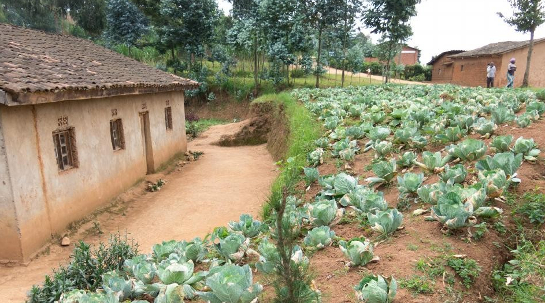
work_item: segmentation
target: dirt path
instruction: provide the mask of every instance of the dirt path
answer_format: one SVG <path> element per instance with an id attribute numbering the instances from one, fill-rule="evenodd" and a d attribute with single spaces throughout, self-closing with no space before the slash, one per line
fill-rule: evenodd
<path id="1" fill-rule="evenodd" d="M 370 76 L 366 73 L 354 73 L 353 75 L 349 72 L 345 72 L 345 79 L 350 79 L 350 76 L 362 78 L 368 80 L 370 78 L 373 80 L 384 82 L 384 77 L 381 76 L 371 75 Z M 402 84 L 423 85 L 431 85 L 431 83 L 412 81 L 403 80 L 399 79 L 390 79 L 391 83 Z M 333 68 L 331 67 L 326 67 L 328 74 L 336 74 L 340 75 L 342 72 L 342 70 Z M 346 85 L 347 81 L 345 81 Z"/>
<path id="2" fill-rule="evenodd" d="M 243 213 L 258 215 L 269 193 L 270 187 L 277 174 L 273 159 L 267 151 L 265 145 L 244 147 L 221 147 L 211 144 L 219 139 L 221 135 L 235 133 L 245 122 L 214 126 L 197 139 L 189 143 L 188 150 L 205 152 L 201 158 L 166 176 L 160 174 L 146 177 L 151 182 L 163 177 L 168 182 L 159 192 L 142 194 L 143 184 L 122 195 L 122 199 L 131 201 L 126 203 L 121 203 L 100 215 L 94 220 L 81 227 L 78 233 L 71 237 L 72 241 L 83 239 L 89 243 L 107 240 L 109 234 L 119 231 L 126 232 L 139 243 L 141 252 L 149 253 L 153 244 L 166 240 L 189 240 L 197 236 L 202 237 L 216 227 L 237 219 Z M 26 266 L 10 267 L 0 267 L 0 303 L 24 302 L 27 292 L 33 284 L 41 283 L 45 274 L 49 274 L 53 268 L 66 263 L 74 246 L 64 247 L 52 245 L 49 251 Z M 98 222 L 103 234 L 98 235 L 96 226 L 94 222 Z"/>

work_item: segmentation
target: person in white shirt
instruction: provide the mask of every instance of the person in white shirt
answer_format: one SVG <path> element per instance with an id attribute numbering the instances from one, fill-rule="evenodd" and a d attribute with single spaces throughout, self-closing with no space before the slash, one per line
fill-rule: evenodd
<path id="1" fill-rule="evenodd" d="M 492 62 L 488 64 L 487 69 L 487 88 L 493 88 L 494 86 L 494 81 L 496 70 L 496 68 L 493 62 Z"/>

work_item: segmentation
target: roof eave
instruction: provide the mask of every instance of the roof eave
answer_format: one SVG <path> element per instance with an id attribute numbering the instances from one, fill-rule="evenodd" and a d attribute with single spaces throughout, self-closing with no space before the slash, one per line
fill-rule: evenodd
<path id="1" fill-rule="evenodd" d="M 168 86 L 155 86 L 133 87 L 103 88 L 98 88 L 82 90 L 61 90 L 55 91 L 33 92 L 6 93 L 0 89 L 0 102 L 9 106 L 28 105 L 32 105 L 49 103 L 73 100 L 80 100 L 97 99 L 111 97 L 131 95 L 139 95 L 146 94 L 189 90 L 198 88 L 199 84 L 196 82 L 182 85 Z"/>

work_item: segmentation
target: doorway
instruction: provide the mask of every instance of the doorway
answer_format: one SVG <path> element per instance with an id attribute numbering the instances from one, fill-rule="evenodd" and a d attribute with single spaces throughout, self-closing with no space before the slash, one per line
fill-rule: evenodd
<path id="1" fill-rule="evenodd" d="M 154 165 L 153 150 L 151 134 L 150 129 L 149 112 L 141 112 L 140 114 L 141 130 L 142 134 L 143 150 L 146 161 L 147 169 L 147 174 L 151 174 L 154 173 Z"/>

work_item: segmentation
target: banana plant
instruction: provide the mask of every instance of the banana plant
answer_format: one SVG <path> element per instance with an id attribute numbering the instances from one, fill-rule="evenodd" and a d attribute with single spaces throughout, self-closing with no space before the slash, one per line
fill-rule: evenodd
<path id="1" fill-rule="evenodd" d="M 464 165 L 460 164 L 454 165 L 456 166 L 451 167 L 447 164 L 444 168 L 444 171 L 439 175 L 442 180 L 442 181 L 446 183 L 450 181 L 453 183 L 460 183 L 464 182 L 467 176 L 468 172 Z"/>
<path id="2" fill-rule="evenodd" d="M 326 246 L 329 246 L 332 242 L 335 236 L 335 232 L 331 230 L 328 226 L 319 226 L 321 227 L 316 227 L 309 231 L 305 237 L 303 241 L 305 245 L 310 247 L 314 247 L 318 249 L 322 249 Z"/>
<path id="3" fill-rule="evenodd" d="M 524 155 L 524 159 L 528 161 L 535 161 L 538 159 L 536 158 L 540 153 L 540 151 L 535 143 L 533 139 L 524 139 L 523 137 L 519 137 L 515 142 L 515 143 L 512 149 L 511 149 L 514 153 L 518 154 L 520 153 Z"/>
<path id="4" fill-rule="evenodd" d="M 396 160 L 392 158 L 389 162 L 384 161 L 380 161 L 372 165 L 372 171 L 375 173 L 376 177 L 371 177 L 364 180 L 369 183 L 369 187 L 377 184 L 386 183 L 390 183 L 397 173 L 396 171 L 397 167 Z"/>
<path id="5" fill-rule="evenodd" d="M 370 262 L 374 258 L 373 249 L 373 244 L 366 240 L 363 242 L 357 240 L 353 240 L 348 243 L 345 241 L 339 241 L 339 247 L 343 253 L 350 261 L 347 266 L 363 266 Z"/>
<path id="6" fill-rule="evenodd" d="M 372 229 L 380 233 L 385 236 L 391 235 L 392 233 L 396 231 L 398 227 L 402 225 L 403 215 L 396 209 L 389 209 L 385 211 L 378 211 L 377 210 L 375 214 L 371 213 L 367 213 L 367 217 Z"/>
<path id="7" fill-rule="evenodd" d="M 389 283 L 383 276 L 377 275 L 379 276 L 368 276 L 363 278 L 355 287 L 356 297 L 359 301 L 369 303 L 389 303 L 393 302 L 395 297 L 397 293 L 397 284 L 396 280 L 392 277 Z"/>
<path id="8" fill-rule="evenodd" d="M 513 140 L 513 136 L 511 135 L 506 135 L 504 136 L 497 136 L 493 138 L 491 143 L 490 146 L 497 152 L 504 152 L 509 151 L 510 147 L 511 144 Z"/>
<path id="9" fill-rule="evenodd" d="M 469 138 L 456 145 L 452 145 L 446 148 L 448 152 L 452 157 L 461 159 L 463 161 L 472 161 L 480 159 L 486 152 L 487 148 L 484 142 L 480 140 L 478 140 L 471 138 Z"/>

